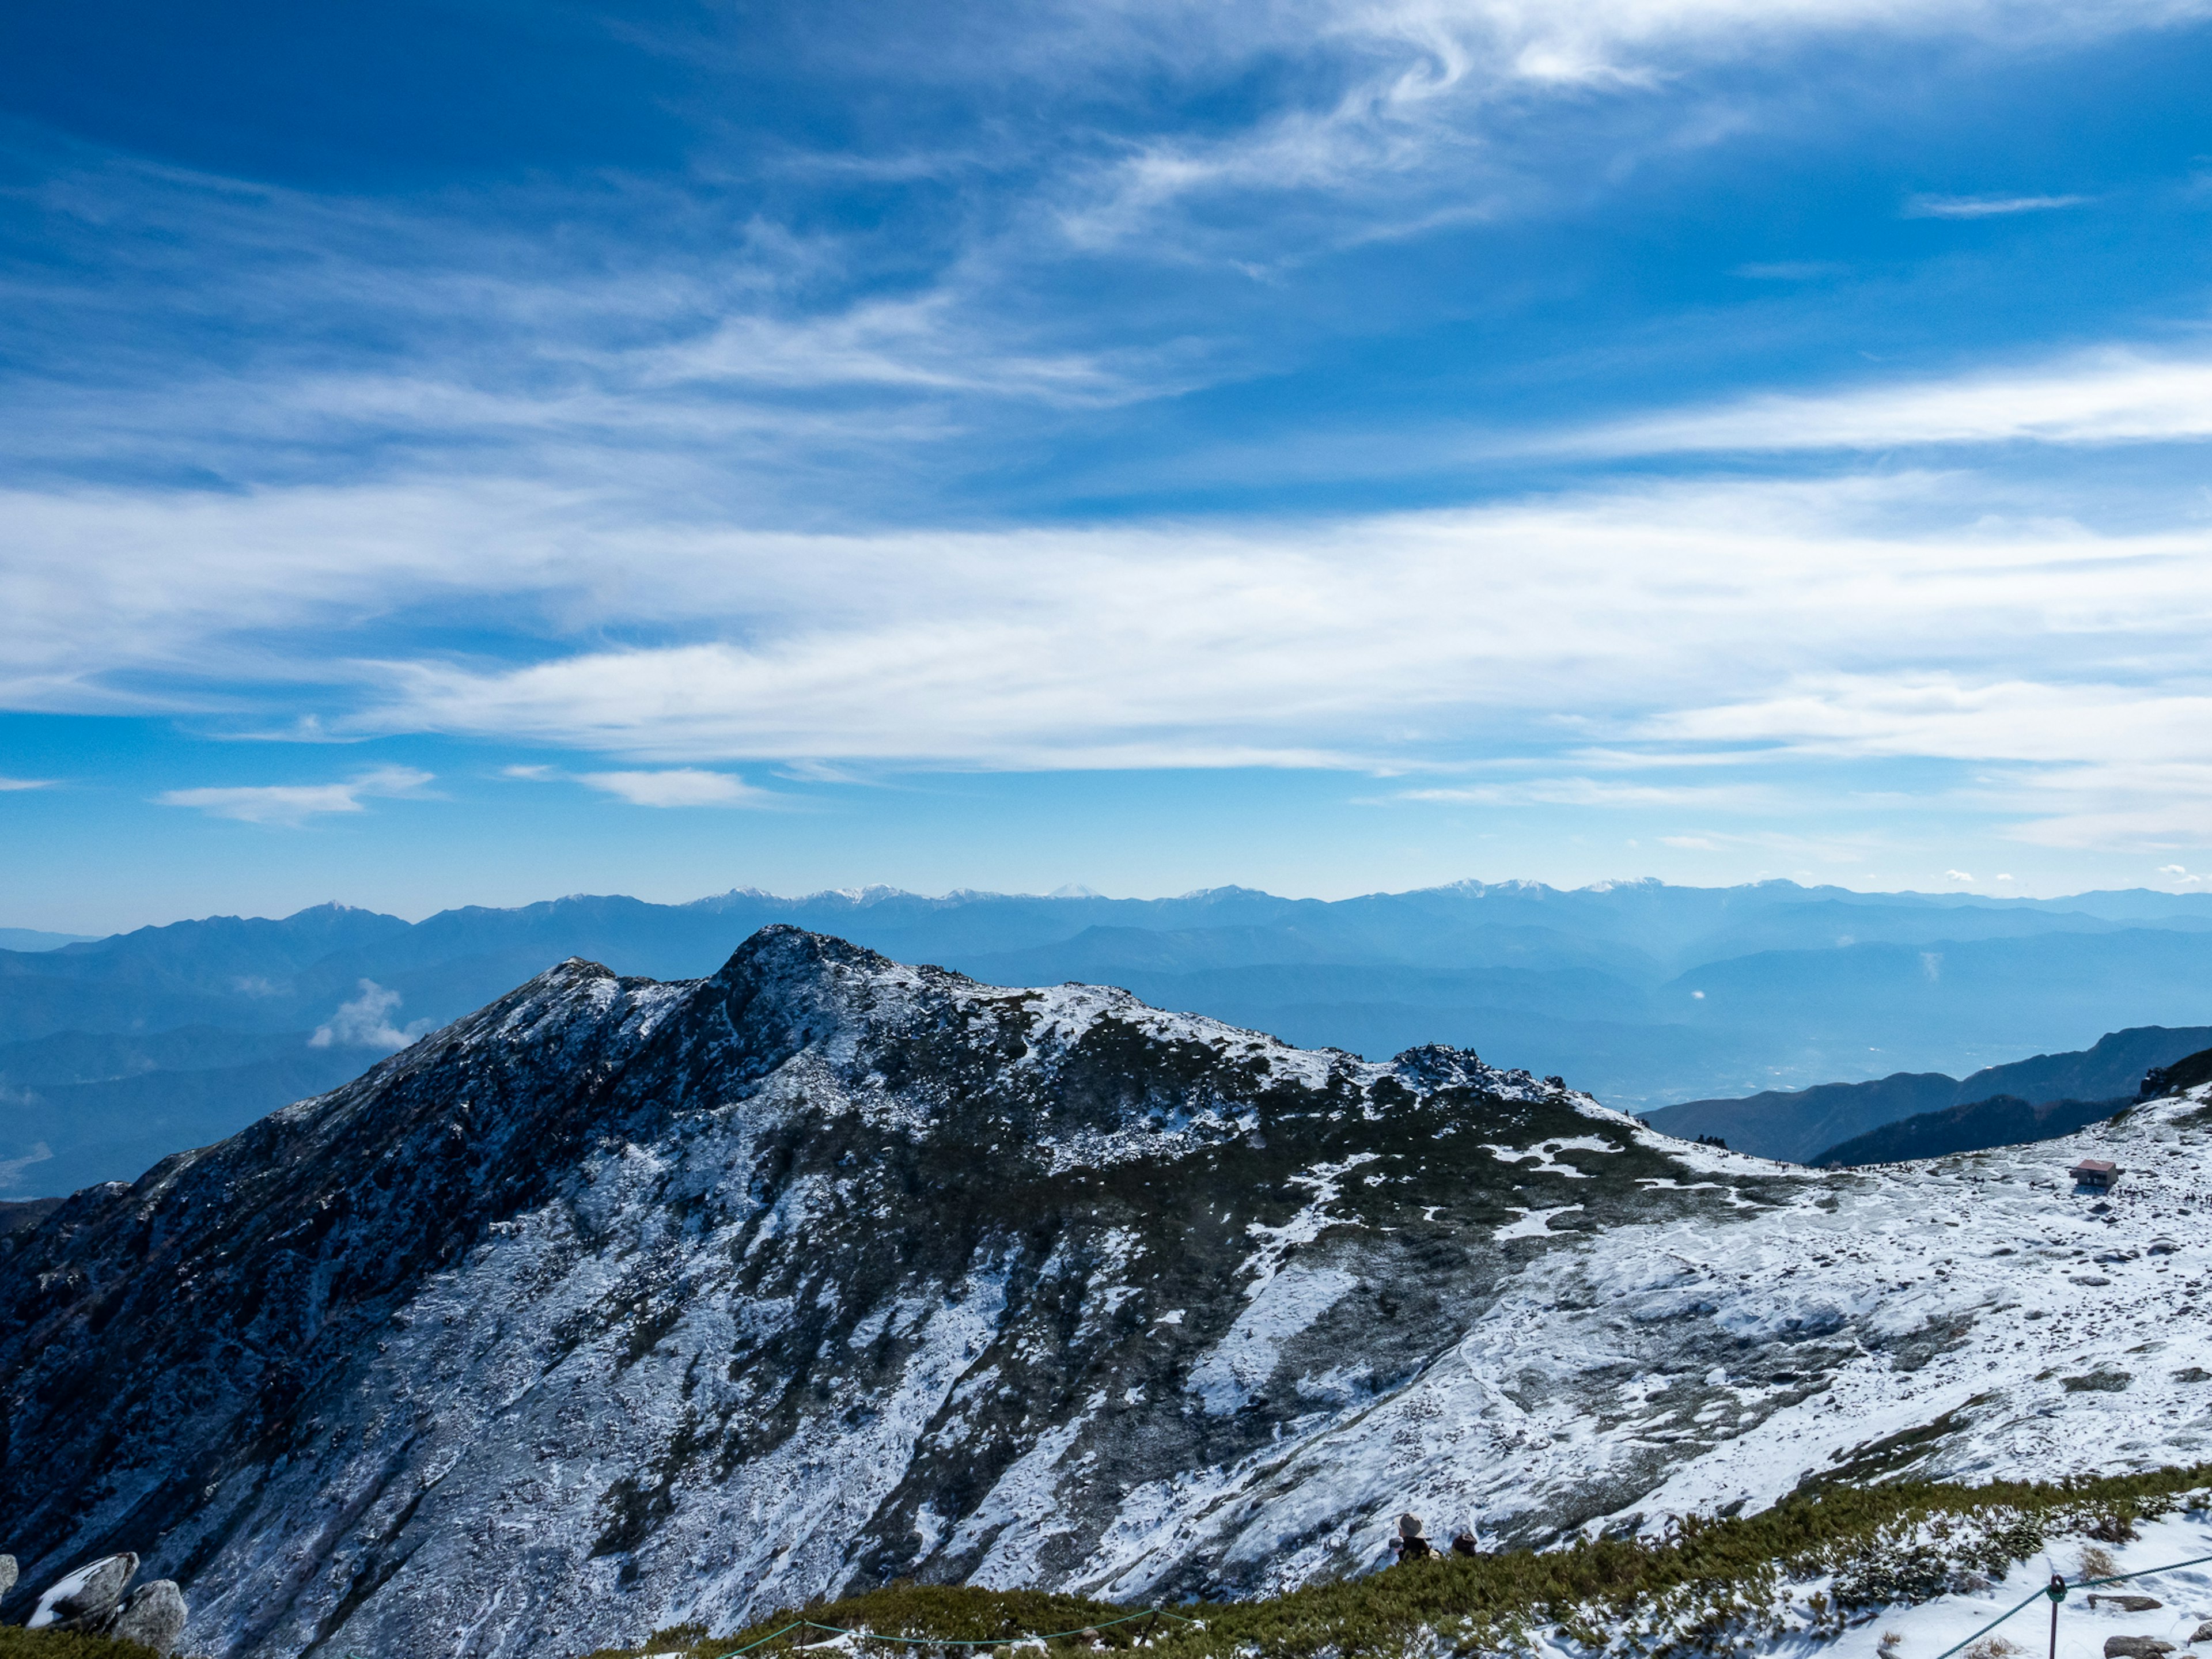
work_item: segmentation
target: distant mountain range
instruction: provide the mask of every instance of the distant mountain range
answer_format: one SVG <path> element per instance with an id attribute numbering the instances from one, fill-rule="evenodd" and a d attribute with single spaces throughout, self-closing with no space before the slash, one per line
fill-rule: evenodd
<path id="1" fill-rule="evenodd" d="M 1655 1126 L 1685 1138 L 1717 1137 L 1731 1149 L 1805 1164 L 1876 1162 L 2060 1135 L 2113 1113 L 2135 1098 L 2146 1073 L 2212 1047 L 2212 1026 L 2133 1028 L 2107 1034 L 2087 1049 L 2034 1057 L 1978 1071 L 1962 1080 L 1940 1073 L 1899 1073 L 1865 1082 L 1829 1084 L 1795 1091 L 1764 1091 L 1744 1098 L 1689 1101 L 1648 1114 Z M 2001 1111 L 1971 1111 L 2003 1100 L 2024 1112 L 2043 1105 L 2077 1109 L 2014 1121 Z M 2021 1133 L 2000 1133 L 2004 1125 L 2022 1129 Z"/>
<path id="2" fill-rule="evenodd" d="M 878 887 L 788 899 L 747 889 L 679 906 L 581 896 L 508 909 L 465 907 L 415 922 L 331 904 L 281 920 L 212 918 L 38 950 L 0 951 L 0 1199 L 30 1197 L 137 1174 L 164 1152 L 216 1139 L 280 1104 L 341 1084 L 381 1054 L 572 955 L 662 980 L 706 975 L 758 926 L 784 921 L 1000 983 L 1110 982 L 1160 1006 L 1378 1058 L 1431 1041 L 1464 1046 L 1501 1065 L 1556 1074 L 1632 1110 L 1909 1071 L 1961 1074 L 2028 1053 L 2081 1048 L 2121 1027 L 2194 1026 L 2212 1017 L 2212 895 L 2117 890 L 2047 902 L 1852 891 L 1779 882 L 1702 890 L 1641 881 L 1563 890 L 1528 883 L 1476 884 L 1322 902 L 1230 887 L 1154 901 L 958 893 L 935 899 Z M 1902 1113 L 1861 1118 L 1802 1146 L 1806 1157 L 1899 1116 L 1958 1103 L 1929 1092 Z"/>
<path id="3" fill-rule="evenodd" d="M 40 930 L 0 927 L 0 950 L 20 951 L 37 951 L 54 949 L 71 943 L 91 942 L 95 936 L 52 933 Z"/>

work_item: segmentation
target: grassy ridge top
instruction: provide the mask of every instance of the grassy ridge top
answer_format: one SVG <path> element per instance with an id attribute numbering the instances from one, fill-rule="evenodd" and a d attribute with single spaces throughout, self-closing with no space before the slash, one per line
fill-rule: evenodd
<path id="1" fill-rule="evenodd" d="M 1855 1609 L 1929 1599 L 2038 1554 L 2055 1535 L 2124 1541 L 2140 1520 L 2212 1502 L 2212 1464 L 2055 1484 L 2000 1482 L 1981 1486 L 1916 1482 L 1808 1486 L 1755 1516 L 1681 1519 L 1662 1539 L 1600 1538 L 1559 1548 L 1420 1562 L 1249 1601 L 1176 1604 L 1158 1619 L 1127 1617 L 1146 1609 L 1065 1595 L 907 1583 L 781 1612 L 720 1636 L 695 1626 L 661 1632 L 640 1649 L 603 1651 L 591 1659 L 649 1653 L 716 1659 L 747 1646 L 758 1659 L 775 1659 L 831 1638 L 818 1626 L 920 1641 L 864 1640 L 862 1650 L 885 1656 L 922 1654 L 927 1643 L 994 1643 L 1006 1659 L 1012 1644 L 1070 1632 L 1048 1645 L 1054 1653 L 1140 1648 L 1169 1659 L 1497 1652 L 1524 1649 L 1537 1632 L 1549 1630 L 1594 1652 L 1643 1656 L 1724 1650 L 1747 1637 L 1839 1632 Z"/>

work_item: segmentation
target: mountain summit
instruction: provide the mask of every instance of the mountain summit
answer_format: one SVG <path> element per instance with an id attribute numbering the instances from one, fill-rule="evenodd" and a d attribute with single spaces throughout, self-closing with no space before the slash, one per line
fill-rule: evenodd
<path id="1" fill-rule="evenodd" d="M 1305 1050 L 1093 987 L 1000 990 L 787 927 L 768 927 L 709 979 L 662 985 L 572 959 L 331 1092 L 123 1183 L 89 1188 L 0 1241 L 0 1375 L 7 1377 L 0 1530 L 33 1585 L 94 1553 L 135 1548 L 190 1596 L 195 1648 L 223 1655 L 576 1652 L 685 1620 L 726 1628 L 767 1607 L 901 1577 L 1073 1586 L 1109 1595 L 1249 1592 L 1376 1564 L 1401 1508 L 1523 1542 L 1612 1516 L 1769 1500 L 1813 1472 L 2176 1461 L 2209 1352 L 2190 1291 L 2203 1247 L 2154 1238 L 2197 1181 L 2197 1102 L 2147 1106 L 2120 1129 L 1921 1172 L 1814 1173 L 1684 1146 L 1565 1088 L 1439 1048 L 1379 1063 Z M 2130 1173 L 2103 1212 L 2067 1197 L 2056 1173 L 2092 1139 Z M 2058 1434 L 2045 1406 L 2125 1415 L 2127 1435 Z M 2087 1300 L 2115 1316 L 2057 1335 L 2044 1305 Z M 2109 1355 L 2110 1380 L 2062 1392 L 2053 1342 L 2077 1368 Z"/>

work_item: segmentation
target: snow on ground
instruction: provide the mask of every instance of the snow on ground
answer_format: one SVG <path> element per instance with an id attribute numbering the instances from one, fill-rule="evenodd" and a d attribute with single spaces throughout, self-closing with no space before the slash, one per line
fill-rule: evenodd
<path id="1" fill-rule="evenodd" d="M 2141 1524 L 2139 1539 L 2126 1545 L 2098 1545 L 2124 1574 L 2195 1560 L 2201 1563 L 2100 1589 L 2100 1605 L 2090 1607 L 2087 1592 L 2072 1589 L 2058 1610 L 2056 1659 L 2103 1659 L 2105 1641 L 2114 1636 L 2148 1636 L 2185 1648 L 2200 1624 L 2212 1616 L 2212 1562 L 2200 1559 L 2212 1556 L 2212 1513 L 2200 1511 Z M 2034 1601 L 1989 1633 L 2032 1655 L 2050 1654 L 2052 1628 L 2050 1601 L 2039 1593 L 2054 1571 L 2077 1579 L 2087 1540 L 2054 1539 L 2045 1554 L 2020 1564 L 1984 1591 L 1945 1595 L 1915 1606 L 1891 1607 L 1827 1641 L 1801 1635 L 1769 1644 L 1767 1651 L 1787 1659 L 1819 1653 L 1820 1659 L 1936 1659 L 2032 1595 Z M 2155 1610 L 2129 1613 L 2105 1599 L 2117 1594 L 2148 1595 L 2164 1604 Z M 1891 1633 L 1900 1638 L 1886 1655 L 1881 1644 Z"/>
<path id="2" fill-rule="evenodd" d="M 1592 1275 L 1613 1276 L 1627 1316 L 1659 1313 L 1670 1294 L 1712 1300 L 1719 1323 L 1748 1335 L 1862 1318 L 1892 1339 L 1923 1336 L 1932 1352 L 1918 1364 L 1899 1364 L 1894 1353 L 1863 1352 L 1838 1368 L 1825 1392 L 1761 1415 L 1755 1425 L 1676 1472 L 1638 1506 L 1649 1511 L 1711 1510 L 1739 1499 L 1769 1504 L 1808 1473 L 1870 1442 L 1954 1417 L 1960 1429 L 1936 1463 L 1946 1476 L 1969 1479 L 2192 1462 L 2204 1455 L 2212 1398 L 2212 1243 L 2205 1237 L 2204 1127 L 2186 1121 L 2203 1104 L 2203 1089 L 2066 1139 L 1856 1173 L 1729 1229 L 1635 1230 L 1600 1247 Z M 2063 1172 L 2080 1158 L 2102 1155 L 2126 1170 L 2108 1199 L 2075 1190 Z M 1693 1291 L 1637 1275 L 1652 1246 L 1668 1252 Z M 1746 1411 L 1757 1411 L 1756 1389 L 1732 1388 Z"/>
<path id="3" fill-rule="evenodd" d="M 1398 1392 L 1346 1417 L 1318 1414 L 1262 1466 L 1218 1472 L 1179 1527 L 1152 1539 L 1132 1510 L 1074 1582 L 1122 1597 L 1140 1595 L 1199 1538 L 1229 1560 L 1261 1564 L 1274 1587 L 1387 1559 L 1387 1528 L 1331 1530 L 1327 1517 L 1411 1510 L 1491 1536 L 1577 1512 L 1657 1533 L 1672 1516 L 1771 1505 L 1807 1479 L 1874 1462 L 1854 1479 L 1898 1472 L 1970 1481 L 2045 1478 L 2197 1462 L 2212 1443 L 2212 1259 L 2203 1089 L 2065 1139 L 1905 1166 L 1819 1173 L 1720 1152 L 1704 1158 L 1729 1222 L 1709 1214 L 1614 1228 L 1538 1257 L 1507 1282 L 1459 1343 Z M 2109 1199 L 2075 1190 L 2064 1171 L 2083 1156 L 2110 1158 L 2126 1171 Z M 1527 1238 L 1550 1216 L 1531 1211 L 1500 1231 Z M 1762 1176 L 1758 1201 L 1731 1184 Z M 1326 1377 L 1297 1388 L 1327 1398 Z"/>

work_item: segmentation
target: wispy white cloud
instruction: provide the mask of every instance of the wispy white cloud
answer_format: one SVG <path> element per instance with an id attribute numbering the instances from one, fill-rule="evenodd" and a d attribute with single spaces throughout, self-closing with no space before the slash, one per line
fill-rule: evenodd
<path id="1" fill-rule="evenodd" d="M 635 805 L 659 808 L 709 806 L 767 806 L 787 805 L 786 797 L 745 784 L 740 777 L 725 772 L 694 768 L 573 772 L 543 763 L 507 765 L 500 775 L 517 781 L 541 782 L 573 782 Z"/>
<path id="2" fill-rule="evenodd" d="M 1825 394 L 1757 396 L 1706 409 L 1658 415 L 1571 434 L 1546 447 L 1617 455 L 1741 451 L 1883 450 L 1917 446 L 2027 442 L 2078 446 L 2203 440 L 2212 435 L 2212 360 L 2199 356 L 2158 356 L 2116 347 L 2026 368 L 1976 371 L 1947 377 L 1890 380 Z"/>
<path id="3" fill-rule="evenodd" d="M 725 773 L 690 768 L 667 769 L 592 772 L 580 775 L 580 781 L 592 788 L 637 805 L 662 808 L 757 805 L 774 799 L 769 793 L 751 787 L 735 776 Z"/>
<path id="4" fill-rule="evenodd" d="M 2081 205 L 2092 198 L 2080 195 L 1949 196 L 1923 195 L 1909 198 L 1902 211 L 1906 217 L 1973 219 L 2053 210 Z"/>
<path id="5" fill-rule="evenodd" d="M 1823 40 L 1963 40 L 2033 48 L 2200 15 L 2197 0 L 1993 0 L 1942 8 L 1899 0 L 1304 0 L 1230 9 L 1163 3 L 1048 8 L 943 43 L 915 39 L 913 62 L 878 67 L 964 94 L 993 112 L 1010 76 L 1065 91 L 1045 104 L 1091 112 L 1033 125 L 1003 111 L 939 156 L 790 152 L 770 173 L 988 176 L 989 210 L 871 230 L 822 215 L 731 214 L 727 192 L 667 178 L 510 191 L 495 214 L 470 198 L 394 207 L 74 152 L 26 199 L 58 247 L 103 264 L 112 281 L 15 283 L 10 302 L 169 353 L 229 307 L 241 320 L 343 313 L 370 319 L 387 349 L 352 358 L 255 323 L 251 360 L 170 364 L 152 386 L 93 391 L 58 374 L 5 435 L 26 459 L 109 474 L 118 454 L 155 471 L 252 479 L 329 467 L 387 445 L 508 459 L 517 448 L 564 477 L 647 463 L 808 504 L 816 479 L 898 477 L 900 467 L 854 464 L 973 440 L 979 426 L 1026 434 L 1040 412 L 1114 408 L 1280 367 L 1276 348 L 1237 326 L 1244 306 L 1218 288 L 1199 313 L 1145 310 L 1161 263 L 1263 276 L 1331 248 L 1531 210 L 1628 179 L 1641 158 L 1712 143 L 1750 121 L 1742 92 L 1700 93 L 1696 72 Z M 1184 97 L 1159 98 L 1162 78 L 1182 89 L 1267 88 L 1240 112 L 1193 123 Z M 1802 280 L 1818 264 L 1744 265 L 1747 275 Z M 1635 105 L 1638 119 L 1592 118 L 1607 99 Z M 559 240 L 510 228 L 556 222 Z"/>
<path id="6" fill-rule="evenodd" d="M 210 816 L 261 824 L 300 827 L 315 817 L 363 811 L 365 797 L 402 797 L 415 794 L 433 780 L 431 775 L 408 767 L 381 767 L 345 781 L 316 785 L 216 787 L 167 791 L 155 798 L 159 804 L 198 810 Z"/>
<path id="7" fill-rule="evenodd" d="M 41 779 L 28 779 L 0 775 L 0 793 L 35 790 L 52 787 L 55 781 Z"/>
<path id="8" fill-rule="evenodd" d="M 1430 804 L 1504 806 L 1554 805 L 1638 810 L 1691 806 L 1714 811 L 1771 811 L 1784 804 L 1782 793 L 1749 781 L 1717 782 L 1710 785 L 1638 782 L 1583 776 L 1548 776 L 1493 783 L 1410 788 L 1399 792 L 1395 799 Z"/>
<path id="9" fill-rule="evenodd" d="M 1747 279 L 1760 281 L 1803 282 L 1840 274 L 1847 270 L 1849 266 L 1832 261 L 1784 261 L 1747 264 L 1733 268 L 1731 274 Z"/>
<path id="10" fill-rule="evenodd" d="M 1335 215 L 1302 214 L 1309 239 L 1342 241 L 1449 216 L 1491 216 L 1531 185 L 1517 141 L 1544 127 L 1547 102 L 1565 112 L 1600 94 L 1675 94 L 1662 130 L 1615 143 L 1607 163 L 1617 171 L 1650 151 L 1708 141 L 1752 119 L 1740 95 L 1706 101 L 1686 91 L 1695 72 L 1824 39 L 1881 36 L 1923 46 L 1942 40 L 2029 49 L 2165 25 L 2205 11 L 2197 0 L 2124 0 L 2090 7 L 2021 0 L 1936 7 L 1900 0 L 1807 0 L 1778 5 L 1738 0 L 1320 0 L 1230 13 L 1219 22 L 1181 5 L 1141 9 L 1213 56 L 1287 54 L 1308 64 L 1310 96 L 1221 135 L 1171 133 L 1135 142 L 1118 161 L 1095 172 L 1062 214 L 1063 228 L 1079 246 L 1148 239 L 1169 257 L 1240 258 L 1237 226 L 1253 221 L 1252 198 L 1339 198 Z M 1925 213 L 1966 216 L 2071 205 L 2078 197 L 1923 198 Z M 1241 258 L 1267 258 L 1248 237 Z"/>
<path id="11" fill-rule="evenodd" d="M 1484 508 L 1330 521 L 851 536 L 763 535 L 669 524 L 558 492 L 414 490 L 275 492 L 173 505 L 112 495 L 40 499 L 7 514 L 15 571 L 51 570 L 0 623 L 0 656 L 68 665 L 44 685 L 49 707 L 100 706 L 112 675 L 146 699 L 160 676 L 186 704 L 209 695 L 322 702 L 340 735 L 435 731 L 635 757 L 616 773 L 707 770 L 732 763 L 991 768 L 1319 765 L 1406 772 L 1517 751 L 1540 757 L 1522 774 L 1437 782 L 1474 799 L 1665 804 L 1687 768 L 1730 810 L 1758 810 L 1763 766 L 1920 758 L 2007 768 L 2007 810 L 2051 820 L 2048 836 L 2172 834 L 2149 805 L 2197 799 L 2184 774 L 2143 768 L 2212 763 L 2212 706 L 2197 678 L 2212 608 L 2212 535 L 2197 527 L 2103 534 L 2061 521 L 2006 523 L 1967 482 L 1910 477 L 1806 483 L 1691 484 L 1583 493 Z M 424 654 L 346 659 L 349 616 L 468 605 L 532 621 L 536 660 L 496 663 Z M 378 774 L 330 785 L 176 792 L 171 802 L 265 823 L 299 823 L 426 780 Z M 2093 763 L 2131 769 L 2130 828 L 2094 824 L 2094 805 L 2020 781 Z M 724 784 L 624 782 L 617 791 L 720 792 Z M 137 550 L 155 523 L 167 556 L 149 564 Z M 617 651 L 597 642 L 612 628 L 641 642 Z"/>
<path id="12" fill-rule="evenodd" d="M 0 1160 L 0 1194 L 13 1192 L 26 1184 L 23 1178 L 25 1171 L 37 1164 L 50 1160 L 53 1155 L 48 1144 L 42 1140 L 33 1144 L 27 1154 L 14 1158 Z"/>

